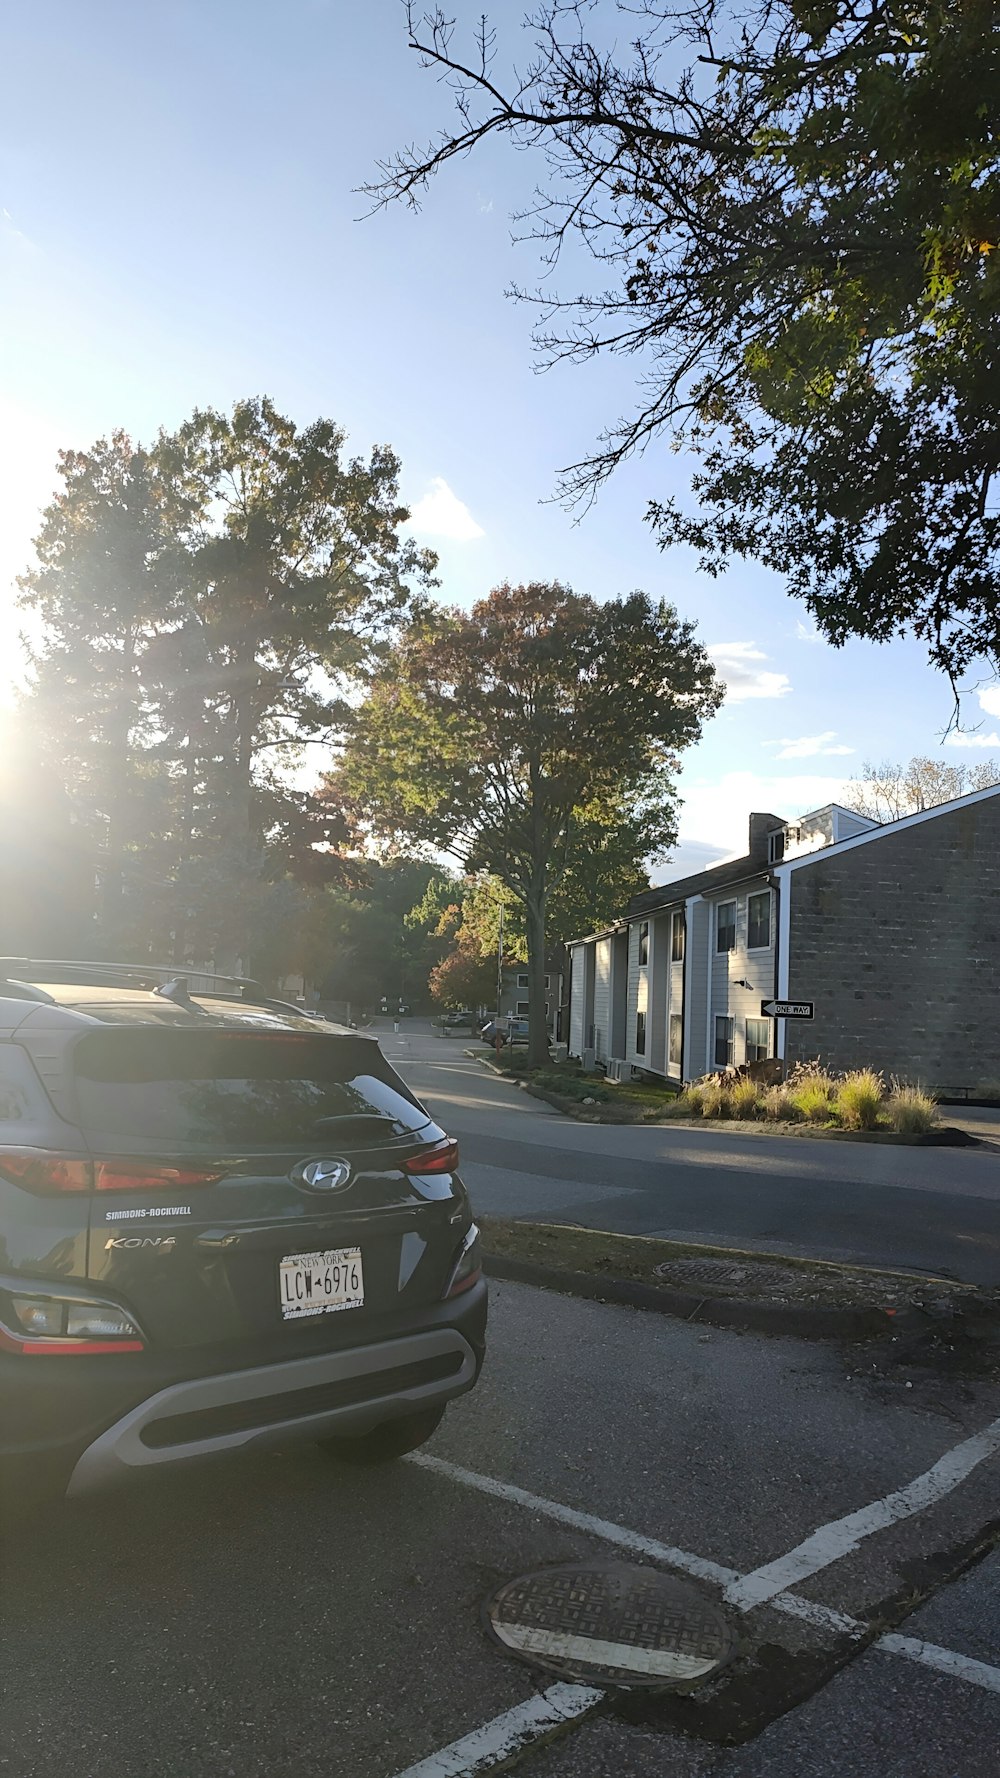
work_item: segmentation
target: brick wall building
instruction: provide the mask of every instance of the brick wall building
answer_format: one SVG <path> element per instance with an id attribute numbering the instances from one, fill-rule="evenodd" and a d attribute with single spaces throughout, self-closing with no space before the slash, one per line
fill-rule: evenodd
<path id="1" fill-rule="evenodd" d="M 786 1020 L 784 1055 L 789 1063 L 818 1055 L 835 1070 L 866 1064 L 944 1089 L 963 1090 L 1000 1077 L 1000 793 L 989 791 L 916 815 L 784 866 L 780 872 L 787 901 L 787 972 L 779 970 L 781 996 L 813 1000 L 816 1014 L 810 1023 Z"/>

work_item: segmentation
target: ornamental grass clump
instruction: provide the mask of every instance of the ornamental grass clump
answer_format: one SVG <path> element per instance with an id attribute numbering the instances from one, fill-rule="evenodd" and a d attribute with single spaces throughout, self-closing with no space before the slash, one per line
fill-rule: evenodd
<path id="1" fill-rule="evenodd" d="M 918 1085 L 912 1085 L 894 1079 L 886 1110 L 893 1128 L 898 1134 L 905 1135 L 923 1134 L 934 1126 L 938 1118 L 937 1106 L 933 1096 Z"/>
<path id="2" fill-rule="evenodd" d="M 702 1089 L 700 1085 L 696 1083 L 684 1088 L 673 1103 L 672 1110 L 673 1114 L 678 1116 L 697 1117 L 701 1115 L 701 1103 Z"/>
<path id="3" fill-rule="evenodd" d="M 836 1108 L 844 1128 L 852 1130 L 874 1130 L 878 1125 L 885 1097 L 885 1083 L 881 1074 L 873 1069 L 867 1068 L 849 1072 L 836 1086 Z"/>
<path id="4" fill-rule="evenodd" d="M 761 1097 L 759 1084 L 751 1078 L 744 1076 L 736 1079 L 728 1091 L 729 1110 L 733 1117 L 743 1119 L 753 1119 L 759 1115 L 761 1108 Z"/>
<path id="5" fill-rule="evenodd" d="M 771 1121 L 780 1121 L 795 1122 L 800 1120 L 802 1114 L 796 1104 L 789 1087 L 784 1084 L 774 1084 L 763 1094 L 762 1105 L 764 1116 Z"/>
<path id="6" fill-rule="evenodd" d="M 711 1079 L 699 1085 L 700 1113 L 705 1118 L 723 1118 L 729 1115 L 729 1096 L 722 1082 L 716 1079 Z"/>
<path id="7" fill-rule="evenodd" d="M 787 1091 L 794 1106 L 801 1118 L 814 1123 L 827 1123 L 835 1117 L 835 1099 L 837 1084 L 827 1072 L 817 1066 L 797 1068 L 787 1086 Z"/>

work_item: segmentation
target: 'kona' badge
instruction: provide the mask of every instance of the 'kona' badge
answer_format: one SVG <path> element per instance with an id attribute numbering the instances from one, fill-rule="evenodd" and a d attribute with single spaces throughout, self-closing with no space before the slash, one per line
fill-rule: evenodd
<path id="1" fill-rule="evenodd" d="M 105 1251 L 116 1249 L 134 1250 L 147 1248 L 164 1250 L 173 1248 L 175 1244 L 175 1237 L 171 1236 L 164 1237 L 118 1236 L 112 1236 L 105 1244 Z"/>

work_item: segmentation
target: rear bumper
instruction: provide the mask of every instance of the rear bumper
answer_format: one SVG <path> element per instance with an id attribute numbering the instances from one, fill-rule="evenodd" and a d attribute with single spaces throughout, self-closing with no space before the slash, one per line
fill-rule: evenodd
<path id="1" fill-rule="evenodd" d="M 77 1496 L 133 1474 L 263 1444 L 362 1433 L 382 1422 L 447 1402 L 474 1386 L 483 1360 L 487 1287 L 482 1281 L 463 1296 L 422 1314 L 422 1325 L 361 1345 L 311 1353 L 255 1366 L 184 1377 L 148 1374 L 145 1391 L 137 1391 L 135 1370 L 126 1396 L 119 1381 L 117 1401 L 105 1399 L 85 1435 L 69 1430 L 73 1417 L 65 1392 L 73 1383 L 76 1413 L 84 1407 L 84 1365 L 91 1373 L 92 1385 L 113 1383 L 104 1366 L 123 1367 L 129 1360 L 11 1359 L 0 1367 L 0 1392 L 18 1420 L 17 1402 L 26 1384 L 56 1383 L 56 1366 L 62 1371 L 62 1389 L 46 1403 L 44 1435 L 37 1423 L 14 1443 L 0 1437 L 0 1467 L 6 1458 L 30 1471 L 35 1460 L 54 1464 L 68 1480 L 67 1492 Z"/>
<path id="2" fill-rule="evenodd" d="M 176 1384 L 157 1393 L 118 1420 L 87 1447 L 73 1469 L 67 1492 L 74 1495 L 107 1485 L 125 1474 L 264 1443 L 279 1443 L 289 1439 L 361 1433 L 385 1421 L 430 1406 L 442 1405 L 473 1386 L 479 1369 L 476 1353 L 457 1328 L 408 1336 L 370 1346 Z"/>

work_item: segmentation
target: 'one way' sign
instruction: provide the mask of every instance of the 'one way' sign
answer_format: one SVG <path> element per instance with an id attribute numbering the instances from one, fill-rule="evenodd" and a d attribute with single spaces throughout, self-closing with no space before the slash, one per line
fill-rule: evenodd
<path id="1" fill-rule="evenodd" d="M 814 1003 L 810 1001 L 763 1000 L 761 1004 L 761 1017 L 811 1019 L 814 1015 Z"/>

